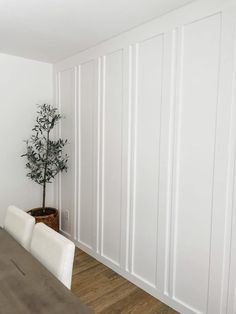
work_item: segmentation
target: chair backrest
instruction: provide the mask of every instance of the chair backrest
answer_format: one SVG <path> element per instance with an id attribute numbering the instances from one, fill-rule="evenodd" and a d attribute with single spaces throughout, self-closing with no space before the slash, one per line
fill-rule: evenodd
<path id="1" fill-rule="evenodd" d="M 74 243 L 52 229 L 42 223 L 37 223 L 34 228 L 30 248 L 31 254 L 41 263 L 70 290 L 71 284 L 73 264 L 74 258 L 75 247 Z"/>
<path id="2" fill-rule="evenodd" d="M 29 250 L 32 234 L 35 223 L 35 219 L 24 211 L 20 209 L 15 206 L 12 205 L 8 207 L 5 218 L 4 223 L 4 229 L 19 243 L 27 250 Z"/>

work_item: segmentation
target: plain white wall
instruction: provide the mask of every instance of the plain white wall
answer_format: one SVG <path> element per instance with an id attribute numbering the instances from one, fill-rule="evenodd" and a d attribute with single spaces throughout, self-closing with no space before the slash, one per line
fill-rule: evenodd
<path id="1" fill-rule="evenodd" d="M 1 138 L 0 151 L 0 225 L 2 225 L 4 215 L 6 209 L 9 204 L 14 204 L 19 207 L 26 210 L 34 207 L 41 206 L 41 186 L 40 186 L 26 177 L 25 158 L 20 157 L 25 150 L 25 145 L 24 140 L 30 137 L 36 114 L 36 104 L 44 102 L 52 102 L 52 65 L 47 63 L 40 62 L 4 54 L 0 54 L 0 134 Z M 53 187 L 49 186 L 47 198 L 47 205 L 52 205 L 53 197 Z"/>

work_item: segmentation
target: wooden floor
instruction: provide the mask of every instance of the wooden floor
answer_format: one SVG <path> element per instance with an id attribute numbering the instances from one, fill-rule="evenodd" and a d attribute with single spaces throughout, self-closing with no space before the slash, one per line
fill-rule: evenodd
<path id="1" fill-rule="evenodd" d="M 75 259 L 73 273 L 72 288 L 72 292 L 78 296 L 82 302 L 86 304 L 96 313 L 111 314 L 120 313 L 124 314 L 128 313 L 153 314 L 176 314 L 177 312 L 167 306 L 145 292 L 137 287 L 102 264 L 85 253 L 78 249 L 76 249 Z"/>

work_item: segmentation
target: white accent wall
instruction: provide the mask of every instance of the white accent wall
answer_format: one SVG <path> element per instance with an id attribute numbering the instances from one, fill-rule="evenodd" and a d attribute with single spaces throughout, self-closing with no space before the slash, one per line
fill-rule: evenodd
<path id="1" fill-rule="evenodd" d="M 235 71 L 236 5 L 234 1 L 204 0 L 193 3 L 56 64 L 54 68 L 56 101 L 68 118 L 61 124 L 60 133 L 70 139 L 69 151 L 70 159 L 69 172 L 59 178 L 57 200 L 61 211 L 61 231 L 75 241 L 79 247 L 159 299 L 183 313 L 235 314 L 236 243 L 235 198 L 235 154 L 236 132 Z"/>
<path id="2" fill-rule="evenodd" d="M 25 166 L 26 160 L 20 157 L 25 151 L 26 145 L 23 141 L 30 137 L 36 114 L 37 109 L 36 104 L 43 102 L 51 102 L 53 93 L 52 82 L 53 73 L 51 64 L 21 58 L 4 54 L 0 54 L 0 132 L 1 136 L 0 153 L 0 174 L 1 178 L 0 183 L 0 225 L 2 225 L 6 209 L 9 205 L 13 204 L 25 210 L 40 206 L 42 197 L 41 187 L 26 177 L 26 170 Z M 53 205 L 53 186 L 49 187 L 47 197 L 48 205 Z"/>

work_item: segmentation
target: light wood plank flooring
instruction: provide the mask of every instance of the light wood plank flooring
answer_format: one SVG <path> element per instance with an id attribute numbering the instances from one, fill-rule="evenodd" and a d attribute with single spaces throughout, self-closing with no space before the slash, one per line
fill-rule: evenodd
<path id="1" fill-rule="evenodd" d="M 82 251 L 76 248 L 72 285 L 72 292 L 78 296 L 82 302 L 88 305 L 95 313 L 112 314 L 118 313 L 127 314 L 135 313 L 136 314 L 177 314 L 177 312 L 148 294 L 93 258 Z"/>

